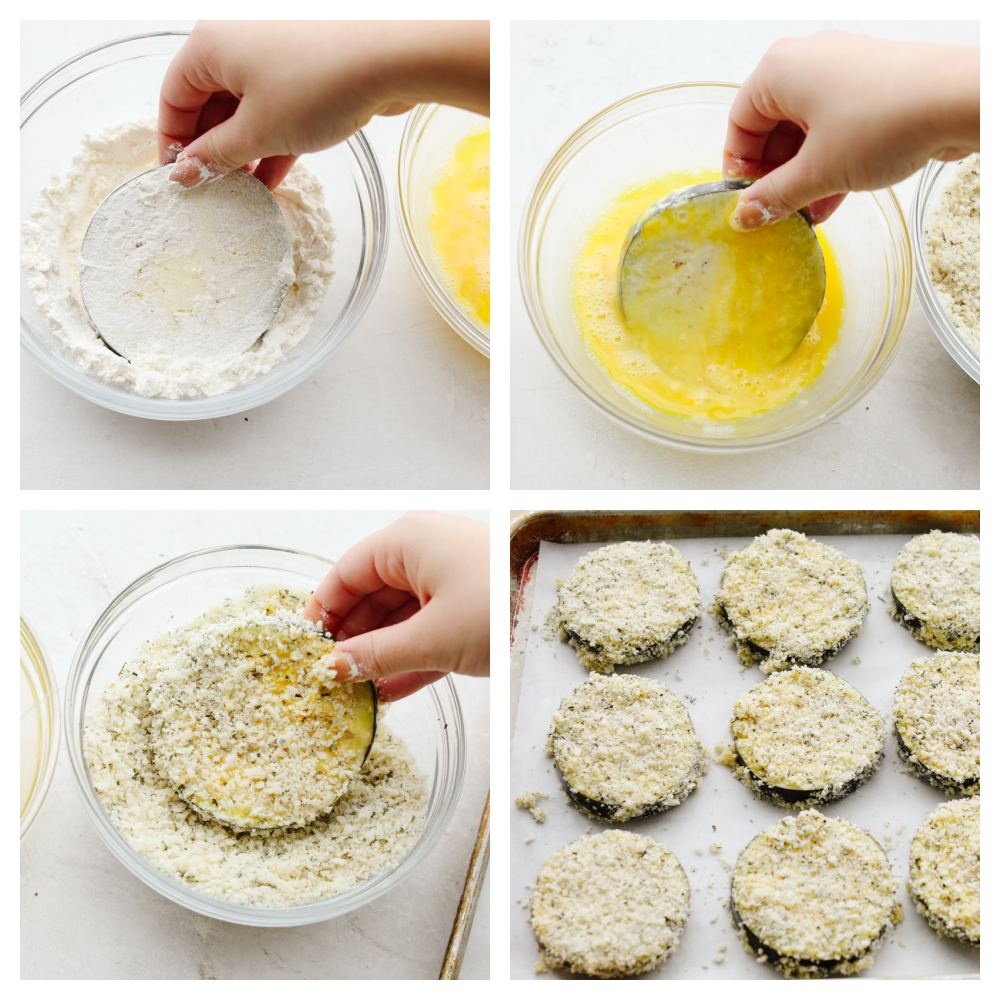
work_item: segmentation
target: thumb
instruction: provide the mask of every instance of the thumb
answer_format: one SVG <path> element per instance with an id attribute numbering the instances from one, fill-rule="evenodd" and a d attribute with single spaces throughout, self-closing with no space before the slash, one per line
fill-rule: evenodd
<path id="1" fill-rule="evenodd" d="M 763 225 L 786 218 L 810 204 L 836 193 L 808 154 L 805 142 L 796 155 L 755 182 L 743 192 L 730 218 L 730 226 L 738 231 L 752 231 Z"/>
<path id="2" fill-rule="evenodd" d="M 336 680 L 354 680 L 362 677 L 377 681 L 402 673 L 430 671 L 447 674 L 461 665 L 461 651 L 459 645 L 449 643 L 448 635 L 455 630 L 447 621 L 438 622 L 433 600 L 408 620 L 360 634 L 338 643 L 325 662 L 334 671 Z"/>
<path id="3" fill-rule="evenodd" d="M 250 142 L 238 112 L 234 115 L 197 138 L 180 153 L 169 179 L 186 188 L 197 187 L 215 180 L 232 172 L 260 156 L 261 150 Z"/>

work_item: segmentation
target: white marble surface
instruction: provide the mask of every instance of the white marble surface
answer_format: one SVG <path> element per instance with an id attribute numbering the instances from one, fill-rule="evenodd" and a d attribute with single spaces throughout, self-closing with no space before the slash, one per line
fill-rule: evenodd
<path id="1" fill-rule="evenodd" d="M 811 435 L 782 447 L 745 456 L 692 455 L 655 445 L 617 427 L 595 410 L 568 382 L 545 351 L 531 325 L 516 280 L 512 281 L 511 434 L 511 485 L 515 488 L 732 488 L 736 485 L 775 488 L 979 488 L 979 387 L 950 358 L 933 333 L 916 300 L 903 348 L 881 382 L 851 410 Z M 830 26 L 892 39 L 978 45 L 978 22 L 788 22 L 777 21 L 535 22 L 511 23 L 511 265 L 515 276 L 517 235 L 524 206 L 537 177 L 560 142 L 588 118 L 621 97 L 672 81 L 697 80 L 743 81 L 772 42 L 783 35 L 804 35 Z M 902 207 L 908 209 L 916 184 L 915 177 L 895 187 Z"/>
<path id="2" fill-rule="evenodd" d="M 150 421 L 115 413 L 86 401 L 45 374 L 31 360 L 21 358 L 21 487 L 28 489 L 106 488 L 155 489 L 489 488 L 489 362 L 452 331 L 427 300 L 403 249 L 392 207 L 387 261 L 376 295 L 356 329 L 330 362 L 279 399 L 245 413 L 213 420 L 186 422 Z M 21 93 L 58 64 L 95 45 L 134 33 L 191 28 L 193 20 L 169 21 L 21 21 Z M 377 118 L 365 128 L 391 197 L 404 117 Z M 309 460 L 314 455 L 334 455 L 335 463 Z"/>
<path id="3" fill-rule="evenodd" d="M 437 979 L 489 786 L 489 681 L 455 677 L 469 736 L 467 769 L 458 804 L 445 832 L 419 869 L 393 891 L 340 919 L 289 929 L 249 928 L 203 917 L 166 900 L 123 868 L 101 841 L 85 815 L 63 746 L 52 784 L 40 812 L 21 847 L 21 978 L 32 979 Z M 357 540 L 394 520 L 400 512 L 124 512 L 30 512 L 22 515 L 21 608 L 44 644 L 63 697 L 73 653 L 91 622 L 113 596 L 142 573 L 169 559 L 200 548 L 242 542 L 282 545 L 336 558 Z M 489 979 L 489 871 L 460 978 Z M 487 522 L 487 513 L 461 511 Z"/>

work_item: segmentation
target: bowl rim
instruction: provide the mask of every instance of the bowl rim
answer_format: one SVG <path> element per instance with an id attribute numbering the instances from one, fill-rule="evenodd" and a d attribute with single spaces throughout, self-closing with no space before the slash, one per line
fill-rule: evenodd
<path id="1" fill-rule="evenodd" d="M 897 301 L 890 298 L 878 348 L 849 388 L 821 413 L 796 426 L 774 432 L 766 439 L 736 441 L 725 436 L 679 439 L 666 431 L 643 423 L 639 417 L 614 408 L 585 384 L 554 344 L 549 344 L 549 332 L 531 278 L 532 252 L 538 241 L 539 214 L 553 180 L 559 175 L 578 152 L 603 131 L 603 126 L 625 107 L 670 91 L 717 87 L 736 92 L 741 85 L 722 81 L 701 80 L 676 82 L 646 89 L 623 97 L 592 115 L 561 143 L 537 175 L 522 212 L 518 240 L 518 272 L 523 302 L 536 335 L 566 379 L 592 406 L 618 426 L 658 445 L 687 452 L 706 454 L 739 454 L 777 447 L 817 430 L 860 402 L 887 371 L 903 343 L 912 307 L 913 251 L 904 213 L 891 187 L 862 193 L 872 197 L 890 229 L 891 247 L 899 269 Z M 613 123 L 619 124 L 648 112 L 644 109 Z M 874 380 L 869 377 L 878 362 L 882 370 Z"/>
<path id="2" fill-rule="evenodd" d="M 421 138 L 432 117 L 443 107 L 450 109 L 450 106 L 433 103 L 419 105 L 408 114 L 400 143 L 395 191 L 395 208 L 403 245 L 411 265 L 430 302 L 451 328 L 485 357 L 490 358 L 490 338 L 457 303 L 440 281 L 433 264 L 424 259 L 412 227 L 408 210 L 406 193 L 409 185 L 411 161 L 417 150 Z M 490 119 L 478 115 L 489 124 Z"/>
<path id="3" fill-rule="evenodd" d="M 40 342 L 22 315 L 20 321 L 22 351 L 59 383 L 87 400 L 112 411 L 146 419 L 170 421 L 204 420 L 241 413 L 272 401 L 310 377 L 343 345 L 365 315 L 379 284 L 388 254 L 389 224 L 386 186 L 377 158 L 363 131 L 359 130 L 342 143 L 353 160 L 359 177 L 356 181 L 361 212 L 361 256 L 345 303 L 332 325 L 317 344 L 292 367 L 269 379 L 274 369 L 234 390 L 215 395 L 189 398 L 144 397 L 118 389 L 111 383 L 93 378 L 71 360 L 55 354 Z M 20 104 L 20 126 L 21 130 L 45 104 L 82 75 L 51 90 L 56 78 L 82 60 L 117 46 L 159 38 L 186 37 L 191 31 L 174 30 L 134 34 L 109 41 L 77 54 L 51 70 L 23 93 Z M 333 328 L 337 330 L 332 343 L 325 340 Z"/>
<path id="4" fill-rule="evenodd" d="M 956 161 L 929 160 L 919 174 L 919 182 L 911 200 L 907 220 L 916 263 L 916 285 L 917 297 L 930 325 L 941 344 L 952 358 L 971 378 L 980 383 L 980 357 L 965 341 L 947 314 L 935 291 L 929 269 L 923 232 L 927 214 L 932 208 L 932 200 L 937 198 L 940 193 L 936 186 L 947 168 L 956 167 L 969 157 Z"/>
<path id="5" fill-rule="evenodd" d="M 78 793 L 88 817 L 103 843 L 123 866 L 161 896 L 188 909 L 216 919 L 249 926 L 286 927 L 319 922 L 339 917 L 389 892 L 409 876 L 440 839 L 456 807 L 464 779 L 467 751 L 464 717 L 454 682 L 449 675 L 413 695 L 429 697 L 444 727 L 445 739 L 441 770 L 443 775 L 429 788 L 429 805 L 440 787 L 440 806 L 412 848 L 399 863 L 382 871 L 354 889 L 312 903 L 286 907 L 258 907 L 234 903 L 196 892 L 157 869 L 131 846 L 111 820 L 90 781 L 83 742 L 88 694 L 96 663 L 84 677 L 84 669 L 96 648 L 100 658 L 104 650 L 97 645 L 107 628 L 134 597 L 156 592 L 144 589 L 163 571 L 200 559 L 230 552 L 259 552 L 283 553 L 334 565 L 334 560 L 288 547 L 252 544 L 232 544 L 201 549 L 167 560 L 139 576 L 115 595 L 88 626 L 73 656 L 63 706 L 67 749 Z M 202 569 L 223 568 L 209 565 Z"/>
<path id="6" fill-rule="evenodd" d="M 59 755 L 62 733 L 59 690 L 50 661 L 36 631 L 21 613 L 20 622 L 22 648 L 26 649 L 40 685 L 45 690 L 46 712 L 46 722 L 43 726 L 43 736 L 47 733 L 48 739 L 40 749 L 40 757 L 32 792 L 21 818 L 20 837 L 22 841 L 37 818 L 51 785 Z"/>

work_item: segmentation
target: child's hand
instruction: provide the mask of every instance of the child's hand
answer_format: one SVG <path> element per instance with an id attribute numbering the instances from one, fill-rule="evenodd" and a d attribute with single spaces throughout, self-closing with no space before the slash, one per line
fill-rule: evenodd
<path id="1" fill-rule="evenodd" d="M 783 218 L 807 206 L 814 223 L 825 222 L 850 191 L 876 190 L 904 179 L 923 167 L 928 159 L 955 160 L 979 149 L 979 49 L 884 41 L 827 30 L 811 37 L 781 39 L 771 47 L 741 88 L 731 109 L 723 162 L 723 175 L 763 178 L 743 192 L 732 219 L 733 228 L 750 229 Z"/>
<path id="2" fill-rule="evenodd" d="M 179 162 L 170 177 L 187 187 L 197 186 L 261 159 L 253 173 L 272 190 L 284 179 L 299 154 L 321 150 L 342 142 L 377 115 L 400 114 L 421 101 L 451 104 L 484 114 L 489 114 L 489 22 L 433 21 L 406 22 L 200 21 L 168 68 L 161 88 L 159 114 L 159 163 Z"/>
<path id="3" fill-rule="evenodd" d="M 431 512 L 411 512 L 390 526 L 360 541 L 339 559 L 304 607 L 303 616 L 320 624 L 337 639 L 334 668 L 338 681 L 360 676 L 375 680 L 380 700 L 395 701 L 452 672 L 476 676 L 489 676 L 489 533 L 487 525 L 462 517 Z"/>

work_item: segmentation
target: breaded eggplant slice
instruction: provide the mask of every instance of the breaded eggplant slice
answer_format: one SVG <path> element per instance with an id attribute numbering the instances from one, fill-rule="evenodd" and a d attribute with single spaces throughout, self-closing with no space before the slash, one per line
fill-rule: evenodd
<path id="1" fill-rule="evenodd" d="M 760 797 L 775 804 L 796 809 L 807 808 L 840 800 L 871 778 L 883 757 L 884 723 L 879 713 L 853 686 L 828 671 L 819 668 L 795 667 L 773 674 L 737 699 L 731 724 L 735 748 L 734 769 L 739 779 Z"/>
<path id="2" fill-rule="evenodd" d="M 745 951 L 770 964 L 787 979 L 807 979 L 855 975 L 870 966 L 887 930 L 903 916 L 895 896 L 896 882 L 884 850 L 868 832 L 845 820 L 825 817 L 816 810 L 807 810 L 763 830 L 742 851 L 733 870 L 730 900 L 732 916 Z"/>
<path id="3" fill-rule="evenodd" d="M 818 666 L 835 655 L 858 634 L 869 608 L 862 565 L 830 546 L 808 539 L 805 535 L 788 529 L 772 529 L 729 558 L 716 599 L 716 612 L 725 629 L 735 638 L 740 661 L 748 667 L 757 662 L 764 674 L 794 666 Z"/>
<path id="4" fill-rule="evenodd" d="M 893 711 L 898 750 L 909 771 L 949 794 L 978 795 L 980 790 L 980 663 L 977 655 L 948 652 L 940 652 L 931 657 L 915 660 L 904 672 L 895 696 Z"/>
<path id="5" fill-rule="evenodd" d="M 592 673 L 589 680 L 564 698 L 555 714 L 547 744 L 569 797 L 583 813 L 601 821 L 622 822 L 665 811 L 677 805 L 697 787 L 705 771 L 705 755 L 685 706 L 664 684 L 632 675 L 605 675 Z"/>
<path id="6" fill-rule="evenodd" d="M 541 866 L 531 902 L 530 921 L 537 938 L 541 960 L 546 966 L 603 979 L 637 975 L 654 970 L 677 950 L 690 910 L 690 889 L 684 870 L 670 849 L 649 838 L 619 830 L 609 830 L 598 835 L 581 837 L 549 857 Z"/>
<path id="7" fill-rule="evenodd" d="M 574 646 L 582 663 L 594 672 L 613 673 L 616 667 L 630 665 L 664 657 L 687 642 L 700 608 L 699 587 L 688 562 L 674 547 L 664 542 L 628 542 L 606 546 L 582 557 L 568 577 L 559 582 L 559 600 L 556 611 L 560 637 Z"/>
<path id="8" fill-rule="evenodd" d="M 160 672 L 150 690 L 153 760 L 158 770 L 184 800 L 205 817 L 239 830 L 264 830 L 304 826 L 329 811 L 364 764 L 376 736 L 377 700 L 372 682 L 346 683 L 330 682 L 326 659 L 336 644 L 321 629 L 294 612 L 278 609 L 271 613 L 255 612 L 190 631 L 188 641 L 171 665 Z"/>
<path id="9" fill-rule="evenodd" d="M 911 848 L 907 887 L 919 911 L 939 937 L 948 936 L 978 948 L 980 944 L 980 800 L 978 796 L 944 803 L 927 817 L 917 830 Z"/>
<path id="10" fill-rule="evenodd" d="M 928 646 L 938 649 L 980 653 L 980 541 L 973 536 L 935 531 L 916 536 L 901 549 L 892 569 L 891 579 L 892 603 L 889 613 Z"/>

